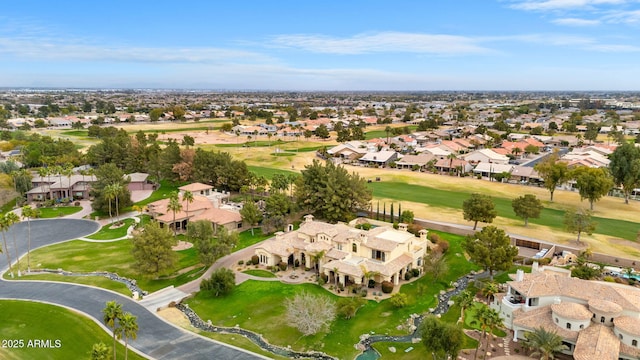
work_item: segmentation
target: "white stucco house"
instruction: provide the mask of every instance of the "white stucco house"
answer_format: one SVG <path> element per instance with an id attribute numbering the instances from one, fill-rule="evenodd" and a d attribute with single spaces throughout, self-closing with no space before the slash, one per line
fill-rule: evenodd
<path id="1" fill-rule="evenodd" d="M 397 285 L 403 279 L 406 272 L 415 268 L 421 269 L 429 242 L 426 237 L 428 231 L 422 230 L 419 237 L 408 232 L 406 224 L 401 224 L 397 230 L 389 226 L 376 227 L 369 230 L 357 229 L 344 224 L 331 224 L 313 220 L 313 215 L 307 215 L 298 230 L 277 233 L 275 237 L 265 241 L 254 252 L 259 258 L 260 264 L 266 266 L 277 266 L 281 261 L 293 266 L 296 261 L 305 268 L 315 268 L 329 277 L 330 281 L 335 281 L 336 277 L 341 285 L 358 284 L 365 284 L 371 276 L 375 282 L 390 281 Z"/>

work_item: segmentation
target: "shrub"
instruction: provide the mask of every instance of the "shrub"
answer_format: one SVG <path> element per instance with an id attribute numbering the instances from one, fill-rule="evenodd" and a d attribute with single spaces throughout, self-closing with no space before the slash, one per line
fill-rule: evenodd
<path id="1" fill-rule="evenodd" d="M 338 283 L 338 288 L 340 291 L 344 291 L 344 285 L 342 283 Z"/>
<path id="2" fill-rule="evenodd" d="M 366 289 L 362 289 L 364 290 L 361 290 L 361 295 L 362 297 L 366 297 L 368 295 L 368 291 Z"/>
<path id="3" fill-rule="evenodd" d="M 326 283 L 327 283 L 329 278 L 328 275 L 324 274 L 323 272 L 321 275 L 320 273 L 320 278 Z"/>
<path id="4" fill-rule="evenodd" d="M 541 258 L 543 259 L 539 259 L 539 265 L 546 265 L 550 264 L 551 260 L 550 258 Z"/>
<path id="5" fill-rule="evenodd" d="M 412 273 L 411 271 L 407 271 L 405 274 L 404 279 L 407 281 L 411 279 L 412 277 Z"/>
<path id="6" fill-rule="evenodd" d="M 400 308 L 405 307 L 408 303 L 408 298 L 406 294 L 402 293 L 397 293 L 392 295 L 390 301 L 393 306 L 397 308 Z"/>
<path id="7" fill-rule="evenodd" d="M 369 279 L 368 282 L 368 288 L 374 288 L 375 286 L 375 280 L 371 279 Z"/>
<path id="8" fill-rule="evenodd" d="M 434 233 L 429 233 L 428 236 L 429 241 L 430 241 L 435 244 L 436 244 L 441 240 L 438 234 Z"/>
<path id="9" fill-rule="evenodd" d="M 252 264 L 259 264 L 259 257 L 257 255 L 253 255 L 251 258 Z"/>
<path id="10" fill-rule="evenodd" d="M 399 224 L 398 222 L 394 222 L 393 224 L 393 228 L 397 230 L 398 228 L 399 230 Z"/>
<path id="11" fill-rule="evenodd" d="M 283 271 L 285 271 L 287 268 L 287 263 L 281 261 L 278 265 L 280 270 Z"/>
<path id="12" fill-rule="evenodd" d="M 326 282 L 323 277 L 319 277 L 318 280 L 318 284 L 319 286 L 323 286 L 327 283 Z"/>
<path id="13" fill-rule="evenodd" d="M 389 281 L 383 281 L 381 284 L 381 288 L 383 293 L 388 294 L 392 292 L 394 287 L 393 283 Z"/>
<path id="14" fill-rule="evenodd" d="M 417 224 L 413 223 L 412 223 L 408 225 L 407 230 L 409 232 L 415 235 L 415 236 L 419 236 L 419 232 L 424 229 L 423 228 L 423 227 Z"/>
<path id="15" fill-rule="evenodd" d="M 300 266 L 300 262 L 297 258 L 294 262 L 294 267 L 296 268 Z"/>
<path id="16" fill-rule="evenodd" d="M 254 265 L 253 264 L 252 260 L 247 260 L 246 263 L 247 267 L 248 266 Z"/>
<path id="17" fill-rule="evenodd" d="M 420 276 L 420 269 L 416 268 L 414 268 L 411 270 L 413 277 L 416 277 Z"/>
<path id="18" fill-rule="evenodd" d="M 238 265 L 243 265 L 244 263 L 244 261 L 243 260 L 239 260 L 238 263 Z"/>
<path id="19" fill-rule="evenodd" d="M 615 279 L 611 276 L 605 276 L 603 279 L 603 281 L 608 282 L 615 282 Z"/>
<path id="20" fill-rule="evenodd" d="M 438 242 L 438 246 L 440 249 L 442 254 L 446 253 L 449 249 L 450 246 L 448 241 L 441 239 L 439 243 Z"/>

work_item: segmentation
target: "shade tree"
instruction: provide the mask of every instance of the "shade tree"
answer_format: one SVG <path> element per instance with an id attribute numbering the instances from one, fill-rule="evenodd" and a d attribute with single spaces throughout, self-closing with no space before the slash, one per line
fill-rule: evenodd
<path id="1" fill-rule="evenodd" d="M 477 193 L 473 193 L 468 199 L 463 202 L 463 215 L 465 220 L 474 221 L 474 225 L 473 230 L 475 230 L 479 221 L 491 224 L 497 215 L 497 211 L 495 209 L 495 205 L 491 197 L 487 195 Z"/>
<path id="2" fill-rule="evenodd" d="M 535 195 L 531 194 L 526 194 L 512 200 L 512 207 L 516 215 L 524 220 L 526 228 L 528 225 L 528 220 L 531 218 L 539 218 L 543 207 L 542 203 Z"/>
<path id="3" fill-rule="evenodd" d="M 518 253 L 517 247 L 512 245 L 509 237 L 503 230 L 493 226 L 488 226 L 472 235 L 467 236 L 462 244 L 464 249 L 468 254 L 471 261 L 489 271 L 490 279 L 493 280 L 494 271 L 501 271 L 508 270 L 512 264 L 514 258 Z"/>

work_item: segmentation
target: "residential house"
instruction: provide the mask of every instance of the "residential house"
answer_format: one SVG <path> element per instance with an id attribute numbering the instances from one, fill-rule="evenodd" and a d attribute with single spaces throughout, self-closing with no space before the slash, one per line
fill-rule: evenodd
<path id="1" fill-rule="evenodd" d="M 339 158 L 344 161 L 350 161 L 357 160 L 372 149 L 368 147 L 367 143 L 359 141 L 350 141 L 336 146 L 326 151 L 330 156 Z"/>
<path id="2" fill-rule="evenodd" d="M 480 162 L 473 170 L 474 174 L 479 175 L 482 177 L 491 178 L 495 177 L 496 174 L 506 173 L 510 173 L 513 171 L 514 165 L 506 164 L 500 164 L 485 162 Z"/>
<path id="3" fill-rule="evenodd" d="M 443 159 L 439 159 L 434 165 L 437 170 L 445 173 L 466 174 L 472 171 L 474 167 L 470 163 L 465 160 L 461 159 L 456 159 L 445 158 Z"/>
<path id="4" fill-rule="evenodd" d="M 64 176 L 54 175 L 42 177 L 36 175 L 31 179 L 32 189 L 26 192 L 27 202 L 38 201 L 44 201 L 50 199 L 85 199 L 89 197 L 89 192 L 92 183 L 96 181 L 95 175 L 80 175 L 74 174 L 70 176 Z"/>
<path id="5" fill-rule="evenodd" d="M 401 224 L 398 230 L 388 226 L 382 226 L 367 230 L 353 228 L 344 224 L 331 224 L 313 220 L 313 215 L 307 215 L 299 230 L 277 233 L 275 238 L 267 239 L 256 248 L 255 253 L 259 258 L 260 264 L 266 266 L 275 266 L 282 262 L 294 267 L 296 263 L 308 269 L 313 268 L 328 276 L 330 281 L 337 281 L 341 285 L 358 284 L 366 284 L 370 276 L 376 282 L 389 281 L 397 286 L 404 278 L 404 274 L 413 269 L 421 269 L 429 242 L 426 237 L 428 231 L 422 230 L 419 238 L 408 232 L 406 224 Z"/>
<path id="6" fill-rule="evenodd" d="M 421 170 L 425 170 L 426 167 L 429 162 L 435 159 L 435 156 L 429 153 L 422 153 L 417 155 L 406 155 L 397 161 L 396 160 L 396 164 L 397 168 L 404 169 L 413 169 L 414 166 Z"/>
<path id="7" fill-rule="evenodd" d="M 514 332 L 514 341 L 525 340 L 525 334 L 541 327 L 548 331 L 557 333 L 563 338 L 563 342 L 569 349 L 566 353 L 579 360 L 596 359 L 626 360 L 637 359 L 640 355 L 640 289 L 626 285 L 613 283 L 583 280 L 571 277 L 569 270 L 546 266 L 539 268 L 535 262 L 532 271 L 529 275 L 519 269 L 512 281 L 507 282 L 507 289 L 505 293 L 497 294 L 490 306 L 499 312 L 506 327 Z"/>
<path id="8" fill-rule="evenodd" d="M 473 164 L 482 163 L 504 164 L 508 164 L 509 158 L 505 155 L 499 154 L 491 149 L 479 149 L 463 156 L 464 159 Z"/>
<path id="9" fill-rule="evenodd" d="M 358 161 L 362 164 L 368 166 L 372 166 L 387 167 L 391 162 L 395 162 L 398 158 L 398 154 L 396 151 L 382 150 L 384 151 L 372 152 L 368 152 L 361 157 Z"/>

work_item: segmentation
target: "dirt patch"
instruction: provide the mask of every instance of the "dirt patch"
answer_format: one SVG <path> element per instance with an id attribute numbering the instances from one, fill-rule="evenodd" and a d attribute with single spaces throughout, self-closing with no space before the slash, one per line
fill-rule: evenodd
<path id="1" fill-rule="evenodd" d="M 179 241 L 177 245 L 172 247 L 172 250 L 175 251 L 185 250 L 193 247 L 194 246 L 193 243 L 183 241 Z"/>
<path id="2" fill-rule="evenodd" d="M 157 312 L 157 315 L 173 324 L 183 328 L 192 330 L 194 329 L 191 325 L 188 319 L 184 313 L 175 308 L 167 308 Z"/>

